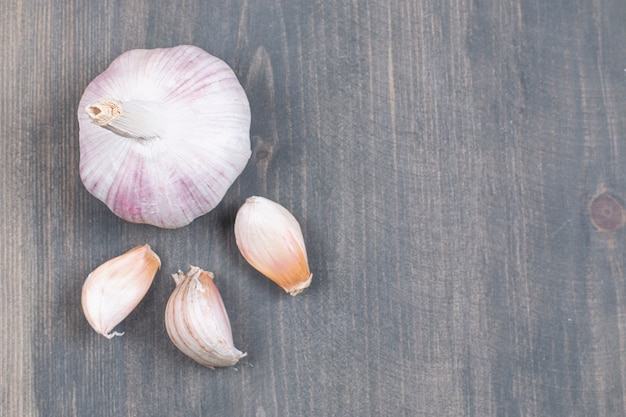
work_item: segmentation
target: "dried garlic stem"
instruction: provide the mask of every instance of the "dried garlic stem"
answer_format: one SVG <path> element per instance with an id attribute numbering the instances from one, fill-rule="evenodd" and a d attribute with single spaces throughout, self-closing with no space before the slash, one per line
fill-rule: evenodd
<path id="1" fill-rule="evenodd" d="M 86 113 L 95 124 L 111 131 L 120 136 L 136 139 L 149 139 L 158 137 L 157 131 L 159 130 L 159 113 L 155 107 L 154 103 L 135 101 L 122 102 L 111 99 L 101 99 L 85 108 Z"/>
<path id="2" fill-rule="evenodd" d="M 101 126 L 105 125 L 120 115 L 122 111 L 121 107 L 121 103 L 115 101 L 109 100 L 99 100 L 99 101 L 89 106 L 85 109 L 87 113 L 93 122 L 98 125 Z"/>

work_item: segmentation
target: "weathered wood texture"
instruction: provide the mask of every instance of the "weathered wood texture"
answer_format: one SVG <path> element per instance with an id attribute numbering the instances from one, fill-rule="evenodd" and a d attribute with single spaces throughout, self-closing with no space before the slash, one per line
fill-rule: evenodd
<path id="1" fill-rule="evenodd" d="M 611 235 L 594 230 L 587 211 L 591 199 L 604 187 L 620 201 L 626 200 L 626 3 L 622 0 L 533 1 L 442 0 L 376 1 L 241 0 L 223 1 L 0 1 L 0 231 L 4 243 L 0 246 L 1 416 L 538 416 L 626 416 L 626 289 L 624 259 L 626 236 L 621 229 Z M 253 158 L 219 208 L 185 228 L 171 231 L 122 222 L 83 188 L 79 176 L 77 105 L 86 84 L 128 49 L 171 46 L 192 43 L 226 60 L 235 70 L 251 99 Z M 165 303 L 174 285 L 169 275 L 191 263 L 213 271 L 231 318 L 236 345 L 250 354 L 238 367 L 211 372 L 183 356 L 169 341 L 162 321 Z M 238 206 L 253 193 L 279 200 L 302 221 L 314 278 L 312 288 L 292 299 L 245 264 L 234 243 L 232 224 Z M 79 308 L 81 282 L 98 264 L 140 243 L 150 243 L 164 263 L 147 298 L 120 327 L 127 335 L 108 341 L 91 331 Z"/>

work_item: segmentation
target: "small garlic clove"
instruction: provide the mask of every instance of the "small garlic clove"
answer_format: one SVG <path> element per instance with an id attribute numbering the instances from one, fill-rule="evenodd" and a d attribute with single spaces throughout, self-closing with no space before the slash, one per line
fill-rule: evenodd
<path id="1" fill-rule="evenodd" d="M 186 355 L 197 362 L 212 369 L 216 367 L 225 367 L 234 365 L 243 357 L 247 355 L 235 348 L 232 337 L 232 332 L 228 316 L 221 297 L 217 288 L 213 281 L 213 274 L 193 266 L 187 274 L 181 271 L 172 275 L 176 283 L 176 287 L 170 297 L 166 306 L 165 317 L 166 330 L 174 345 Z"/>
<path id="2" fill-rule="evenodd" d="M 83 285 L 81 297 L 82 308 L 87 321 L 96 332 L 110 339 L 115 336 L 120 336 L 124 333 L 113 332 L 114 328 L 131 313 L 147 293 L 160 266 L 160 258 L 153 252 L 148 244 L 136 247 L 123 254 L 104 263 L 90 273 Z"/>
<path id="3" fill-rule="evenodd" d="M 235 236 L 237 245 L 244 258 L 257 270 L 280 286 L 287 292 L 294 296 L 300 293 L 311 284 L 312 274 L 309 269 L 306 251 L 303 236 L 299 223 L 287 209 L 275 202 L 263 197 L 254 196 L 247 199 L 238 212 L 235 221 Z"/>

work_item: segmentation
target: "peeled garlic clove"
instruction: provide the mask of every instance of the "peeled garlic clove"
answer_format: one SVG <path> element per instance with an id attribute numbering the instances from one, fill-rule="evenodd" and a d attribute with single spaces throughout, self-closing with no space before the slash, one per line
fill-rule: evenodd
<path id="1" fill-rule="evenodd" d="M 166 329 L 171 340 L 183 353 L 199 363 L 210 368 L 231 366 L 236 364 L 245 354 L 234 347 L 229 319 L 219 292 L 213 281 L 213 274 L 193 266 L 187 274 L 180 271 L 172 276 L 177 284 L 166 305 L 165 318 Z"/>
<path id="2" fill-rule="evenodd" d="M 181 227 L 213 209 L 222 199 L 228 189 L 243 170 L 250 156 L 250 110 L 247 97 L 235 74 L 226 63 L 195 46 L 184 45 L 166 49 L 132 50 L 121 55 L 101 74 L 88 85 L 80 101 L 78 115 L 80 130 L 80 176 L 88 191 L 107 205 L 116 215 L 130 222 L 149 224 L 168 229 Z"/>
<path id="3" fill-rule="evenodd" d="M 311 284 L 312 274 L 309 269 L 304 241 L 300 225 L 293 215 L 285 208 L 279 204 L 263 197 L 254 196 L 247 199 L 238 212 L 235 221 L 235 236 L 237 245 L 245 259 L 257 270 L 280 286 L 291 295 L 297 295 Z"/>
<path id="4" fill-rule="evenodd" d="M 160 259 L 151 249 L 148 244 L 136 247 L 125 253 L 104 263 L 89 274 L 82 288 L 81 302 L 84 314 L 91 327 L 98 333 L 110 339 L 115 336 L 120 336 L 124 333 L 113 332 L 114 328 L 131 313 L 147 293 L 160 266 Z"/>

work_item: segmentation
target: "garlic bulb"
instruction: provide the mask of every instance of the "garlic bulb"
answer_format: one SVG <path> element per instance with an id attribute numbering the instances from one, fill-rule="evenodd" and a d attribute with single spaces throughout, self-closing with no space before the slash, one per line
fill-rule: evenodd
<path id="1" fill-rule="evenodd" d="M 210 368 L 231 366 L 236 364 L 245 354 L 234 347 L 229 319 L 219 292 L 213 281 L 213 274 L 193 266 L 187 274 L 180 271 L 172 276 L 177 284 L 166 305 L 165 318 L 166 329 L 171 340 L 183 353 L 199 363 Z"/>
<path id="2" fill-rule="evenodd" d="M 297 295 L 311 284 L 312 274 L 309 269 L 304 241 L 300 225 L 293 215 L 285 208 L 279 204 L 263 197 L 254 196 L 247 199 L 237 213 L 235 221 L 235 236 L 237 245 L 245 259 L 257 270 L 280 286 L 291 295 Z"/>
<path id="3" fill-rule="evenodd" d="M 251 116 L 247 97 L 231 68 L 221 60 L 194 46 L 184 45 L 166 49 L 132 50 L 121 55 L 101 74 L 88 85 L 80 101 L 78 115 L 80 130 L 80 176 L 87 190 L 107 205 L 116 215 L 130 222 L 149 224 L 168 229 L 181 227 L 213 209 L 222 199 L 228 189 L 243 170 L 251 154 L 249 134 Z"/>
<path id="4" fill-rule="evenodd" d="M 91 327 L 98 333 L 110 339 L 115 336 L 120 336 L 124 333 L 113 332 L 114 328 L 131 313 L 147 293 L 160 266 L 160 259 L 151 249 L 149 245 L 145 244 L 134 248 L 127 252 L 102 264 L 91 273 L 85 281 L 82 289 L 81 302 L 84 314 Z"/>

